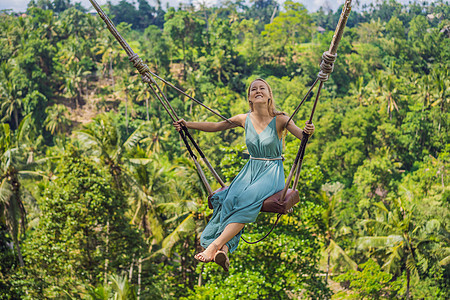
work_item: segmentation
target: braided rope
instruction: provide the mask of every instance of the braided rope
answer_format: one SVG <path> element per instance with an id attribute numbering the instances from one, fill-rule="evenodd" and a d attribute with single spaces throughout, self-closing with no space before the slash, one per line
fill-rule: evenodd
<path id="1" fill-rule="evenodd" d="M 338 54 L 332 54 L 328 51 L 325 51 L 322 56 L 322 60 L 320 66 L 320 70 L 318 74 L 318 79 L 323 82 L 327 81 L 329 77 L 329 76 L 333 71 L 334 67 L 334 63 Z"/>
<path id="2" fill-rule="evenodd" d="M 134 53 L 130 55 L 129 56 L 129 60 L 138 71 L 141 75 L 141 77 L 142 81 L 148 84 L 157 83 L 151 75 L 151 72 L 148 66 L 143 61 L 139 56 L 138 54 Z"/>

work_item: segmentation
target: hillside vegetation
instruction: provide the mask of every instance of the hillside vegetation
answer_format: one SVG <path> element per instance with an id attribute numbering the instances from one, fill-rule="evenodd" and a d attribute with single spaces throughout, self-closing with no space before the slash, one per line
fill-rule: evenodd
<path id="1" fill-rule="evenodd" d="M 207 207 L 206 193 L 193 163 L 163 106 L 155 99 L 99 16 L 69 1 L 32 0 L 25 14 L 2 11 L 0 24 L 0 299 L 425 299 L 450 299 L 449 168 L 450 164 L 449 117 L 450 6 L 444 1 L 402 4 L 393 0 L 381 1 L 352 11 L 338 51 L 334 72 L 324 86 L 314 118 L 316 129 L 308 144 L 298 187 L 302 199 L 291 214 L 285 215 L 267 240 L 255 245 L 242 244 L 231 256 L 230 273 L 223 273 L 216 264 L 199 264 L 193 257 L 200 249 L 199 236 L 212 213 Z M 281 6 L 275 0 L 225 1 L 219 6 L 195 6 L 163 7 L 138 0 L 135 6 L 125 1 L 103 7 L 135 52 L 141 56 L 152 71 L 227 117 L 248 111 L 246 90 L 253 78 L 265 78 L 272 87 L 278 109 L 291 114 L 317 76 L 322 53 L 328 50 L 341 10 L 309 12 L 298 2 L 287 1 Z M 229 183 L 245 163 L 243 130 L 239 128 L 219 133 L 191 132 L 221 177 Z M 179 117 L 193 121 L 218 121 L 222 120 L 164 84 L 160 84 Z M 264 213 L 245 229 L 244 238 L 254 241 L 265 234 L 275 220 L 275 215 Z M 290 169 L 300 142 L 288 134 L 285 140 L 285 173 Z M 300 109 L 294 120 L 301 128 L 311 113 L 313 96 Z M 209 172 L 205 172 L 214 189 L 220 187 Z"/>

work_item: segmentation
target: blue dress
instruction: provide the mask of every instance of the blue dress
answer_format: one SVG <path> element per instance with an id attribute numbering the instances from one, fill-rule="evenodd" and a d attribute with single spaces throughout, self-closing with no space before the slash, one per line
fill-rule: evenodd
<path id="1" fill-rule="evenodd" d="M 235 178 L 227 189 L 218 192 L 211 197 L 211 201 L 213 208 L 213 214 L 201 235 L 200 244 L 205 248 L 218 238 L 228 224 L 233 223 L 250 223 L 255 221 L 266 198 L 283 189 L 285 184 L 283 166 L 282 160 L 262 160 L 250 159 Z M 257 158 L 280 158 L 282 153 L 282 141 L 279 139 L 276 128 L 276 117 L 274 117 L 264 130 L 258 135 L 248 114 L 245 121 L 245 132 L 247 148 L 251 156 Z M 243 230 L 242 230 L 226 244 L 232 253 L 237 247 Z"/>

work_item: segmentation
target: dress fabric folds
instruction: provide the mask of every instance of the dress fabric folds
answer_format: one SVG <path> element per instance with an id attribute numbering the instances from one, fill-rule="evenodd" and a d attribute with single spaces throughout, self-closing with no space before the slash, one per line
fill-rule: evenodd
<path id="1" fill-rule="evenodd" d="M 205 248 L 218 238 L 228 224 L 233 223 L 250 223 L 255 221 L 266 198 L 283 189 L 285 184 L 283 166 L 282 160 L 262 160 L 250 159 L 231 183 L 227 189 L 218 192 L 211 197 L 211 201 L 213 208 L 213 215 L 201 235 L 200 244 Z M 276 128 L 276 117 L 274 117 L 264 130 L 258 134 L 255 129 L 248 113 L 245 123 L 245 133 L 247 149 L 252 157 L 257 158 L 280 158 L 282 153 L 282 141 L 279 139 Z M 238 246 L 243 229 L 241 231 L 227 243 L 230 252 L 233 252 Z"/>

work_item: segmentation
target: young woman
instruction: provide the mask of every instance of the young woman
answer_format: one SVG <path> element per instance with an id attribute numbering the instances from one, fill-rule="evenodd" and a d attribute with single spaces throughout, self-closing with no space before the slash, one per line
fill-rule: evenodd
<path id="1" fill-rule="evenodd" d="M 206 250 L 195 255 L 196 259 L 205 263 L 213 261 L 222 266 L 226 272 L 229 267 L 228 251 L 232 252 L 237 248 L 244 225 L 255 221 L 266 198 L 283 189 L 285 184 L 282 160 L 282 141 L 283 131 L 286 129 L 301 140 L 304 132 L 311 135 L 315 129 L 313 124 L 307 124 L 303 130 L 296 126 L 292 120 L 285 126 L 290 117 L 276 110 L 272 92 L 267 82 L 262 79 L 256 79 L 251 84 L 248 91 L 249 113 L 237 115 L 229 119 L 232 123 L 226 121 L 216 122 L 187 122 L 182 119 L 173 123 L 177 130 L 181 130 L 182 124 L 188 128 L 209 132 L 220 131 L 236 127 L 240 125 L 245 128 L 246 140 L 246 145 L 251 156 L 248 162 L 232 182 L 228 188 L 215 194 L 211 198 L 213 209 L 213 214 L 201 236 L 201 244 Z"/>

